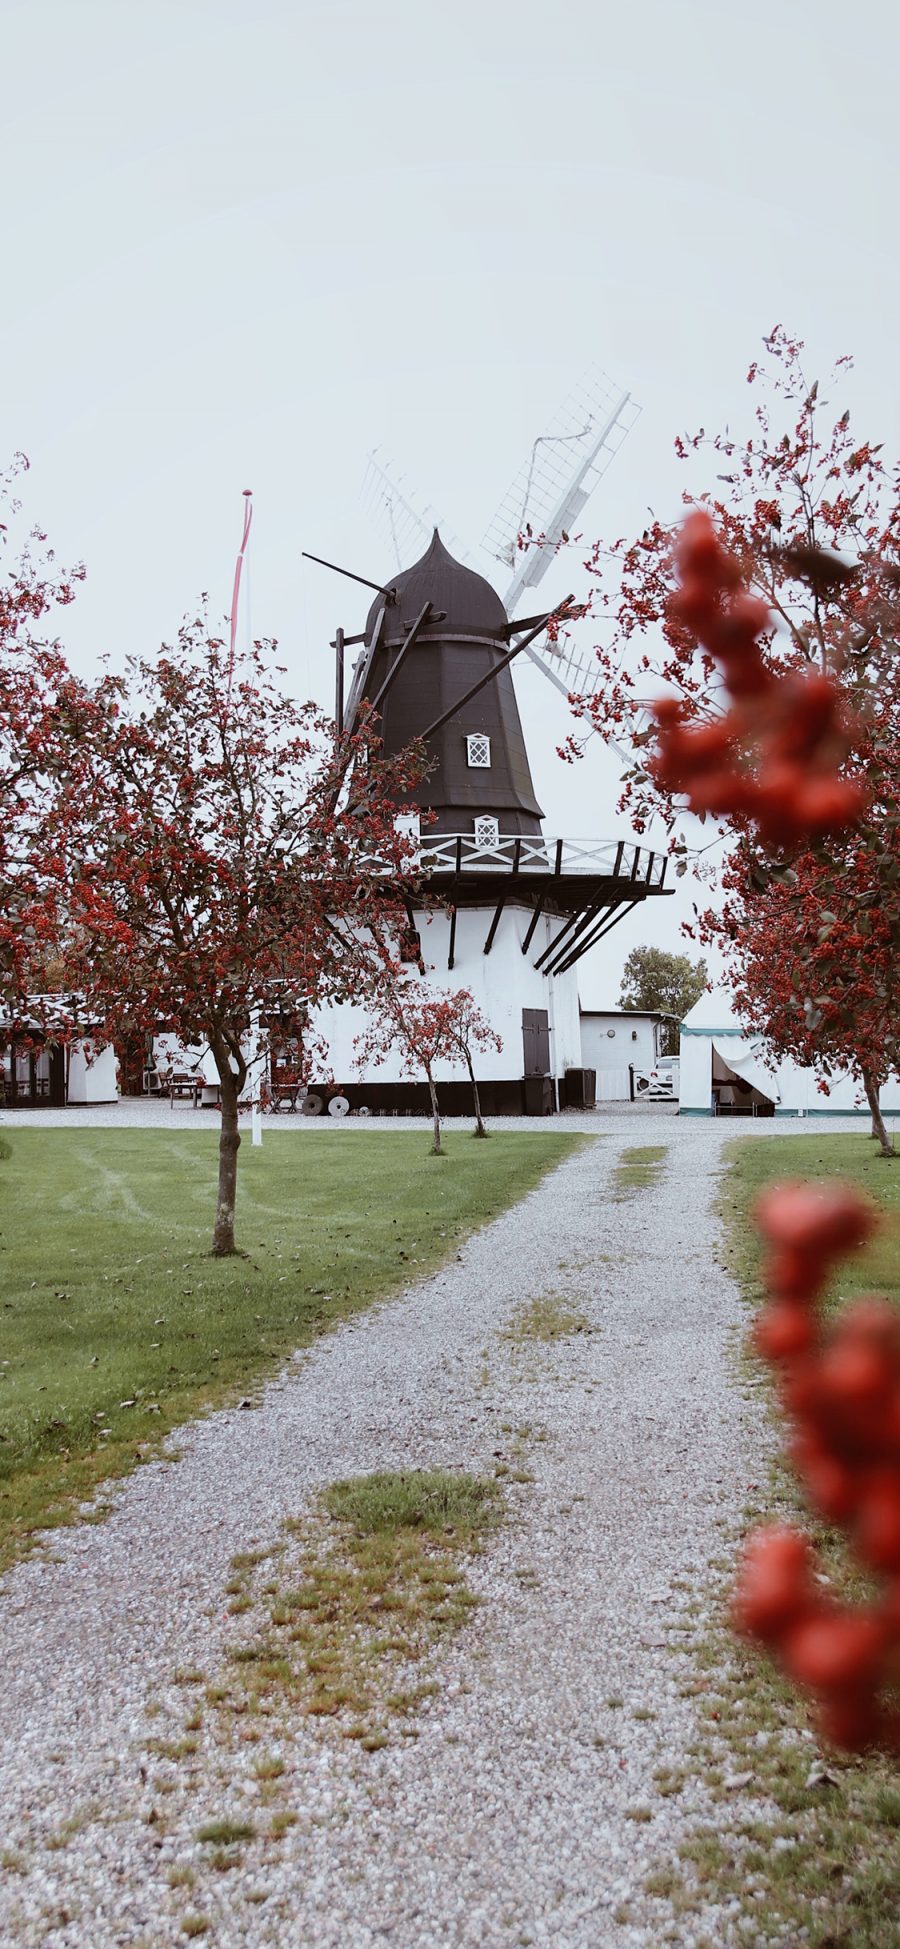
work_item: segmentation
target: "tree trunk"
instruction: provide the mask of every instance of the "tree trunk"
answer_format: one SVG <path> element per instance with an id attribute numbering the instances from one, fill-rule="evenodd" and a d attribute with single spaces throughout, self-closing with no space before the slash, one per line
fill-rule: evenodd
<path id="1" fill-rule="evenodd" d="M 238 1121 L 238 1082 L 227 1060 L 220 1064 L 218 1060 L 221 1109 L 217 1203 L 212 1245 L 212 1256 L 230 1256 L 236 1253 L 234 1226 L 237 1171 L 237 1155 L 241 1140 Z"/>
<path id="2" fill-rule="evenodd" d="M 864 1066 L 860 1071 L 872 1121 L 872 1133 L 877 1137 L 880 1147 L 880 1153 L 883 1157 L 890 1158 L 896 1155 L 894 1146 L 885 1124 L 879 1101 L 879 1086 L 871 1070 Z"/>
<path id="3" fill-rule="evenodd" d="M 437 1094 L 432 1074 L 428 1070 L 427 1078 L 431 1101 L 433 1120 L 433 1139 L 431 1155 L 443 1155 L 441 1140 L 441 1126 Z"/>
<path id="4" fill-rule="evenodd" d="M 470 1056 L 466 1052 L 466 1060 L 473 1092 L 474 1105 L 476 1121 L 475 1136 L 481 1138 L 486 1138 L 488 1134 L 481 1112 L 478 1088 Z"/>

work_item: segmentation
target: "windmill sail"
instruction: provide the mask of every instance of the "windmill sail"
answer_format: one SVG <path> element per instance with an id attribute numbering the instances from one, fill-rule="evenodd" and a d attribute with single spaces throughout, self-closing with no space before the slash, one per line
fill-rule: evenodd
<path id="1" fill-rule="evenodd" d="M 429 504 L 421 502 L 404 475 L 395 470 L 392 463 L 383 460 L 377 448 L 368 455 L 363 487 L 364 504 L 375 514 L 395 557 L 395 568 L 402 569 L 413 558 L 426 550 L 436 527 L 445 535 L 458 559 L 468 562 L 468 553 L 448 525 Z"/>
<path id="2" fill-rule="evenodd" d="M 525 590 L 536 586 L 547 571 L 562 537 L 570 532 L 641 411 L 628 392 L 621 390 L 600 370 L 590 370 L 564 403 L 548 428 L 535 439 L 529 455 L 512 482 L 485 534 L 483 547 L 515 572 L 503 600 L 512 614 Z M 527 534 L 533 545 L 522 550 L 519 538 Z"/>
<path id="3" fill-rule="evenodd" d="M 483 546 L 514 573 L 503 599 L 509 615 L 514 615 L 526 591 L 537 586 L 547 572 L 561 542 L 568 536 L 638 417 L 641 407 L 601 371 L 592 367 L 565 402 L 545 432 L 536 437 L 528 457 L 514 479 L 485 534 Z M 601 671 L 595 660 L 578 652 L 566 638 L 553 643 L 546 639 L 527 647 L 527 654 L 562 695 L 592 696 L 597 688 Z"/>
<path id="4" fill-rule="evenodd" d="M 569 534 L 640 414 L 640 406 L 599 368 L 592 367 L 565 401 L 544 433 L 538 435 L 488 528 L 482 546 L 514 573 L 503 599 L 508 615 L 515 615 L 526 591 L 536 587 L 548 570 L 563 536 Z M 424 551 L 438 525 L 458 557 L 468 563 L 468 553 L 431 506 L 421 501 L 407 481 L 376 449 L 369 455 L 364 484 L 365 501 L 378 518 L 399 567 L 419 550 Z M 562 636 L 553 644 L 546 637 L 526 646 L 526 653 L 561 695 L 593 696 L 601 677 L 598 662 Z M 528 532 L 532 545 L 522 549 L 519 539 Z"/>

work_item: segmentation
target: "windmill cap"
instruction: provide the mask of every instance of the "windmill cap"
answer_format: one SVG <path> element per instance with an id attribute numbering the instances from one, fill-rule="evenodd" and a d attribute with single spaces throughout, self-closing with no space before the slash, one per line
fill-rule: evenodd
<path id="1" fill-rule="evenodd" d="M 431 543 L 421 558 L 409 568 L 387 579 L 396 593 L 385 619 L 385 637 L 389 642 L 406 635 L 407 629 L 428 601 L 437 612 L 442 612 L 447 632 L 504 638 L 508 619 L 503 603 L 493 587 L 486 579 L 455 559 L 447 550 L 436 527 Z M 371 640 L 383 598 L 379 596 L 373 602 L 366 621 L 365 636 L 367 642 Z"/>

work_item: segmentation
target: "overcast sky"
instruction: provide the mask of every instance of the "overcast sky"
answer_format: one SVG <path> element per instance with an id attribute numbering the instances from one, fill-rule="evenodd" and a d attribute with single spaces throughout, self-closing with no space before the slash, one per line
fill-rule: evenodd
<path id="1" fill-rule="evenodd" d="M 684 427 L 747 423 L 746 367 L 777 320 L 807 340 L 811 372 L 849 350 L 858 363 L 836 406 L 896 454 L 900 286 L 897 246 L 899 13 L 888 1 L 648 0 L 641 5 L 522 0 L 329 0 L 0 0 L 4 79 L 0 454 L 29 453 L 26 511 L 47 528 L 62 560 L 84 559 L 89 579 L 62 627 L 73 662 L 88 671 L 100 653 L 152 652 L 207 589 L 215 613 L 227 609 L 245 486 L 255 490 L 251 588 L 253 633 L 277 636 L 295 694 L 331 701 L 333 627 L 361 628 L 366 593 L 299 560 L 304 547 L 380 578 L 396 566 L 387 535 L 362 491 L 367 453 L 378 446 L 503 589 L 504 575 L 478 548 L 483 532 L 531 443 L 588 364 L 599 364 L 641 403 L 642 415 L 583 518 L 586 533 L 608 537 L 642 527 L 646 509 L 674 515 L 683 486 L 706 484 L 673 460 L 672 436 Z M 516 678 L 538 792 L 552 833 L 617 835 L 616 762 L 597 740 L 574 771 L 553 756 L 567 728 L 566 707 L 532 667 Z M 582 967 L 586 1004 L 615 1003 L 623 955 L 644 938 L 676 947 L 688 891 L 629 918 Z"/>

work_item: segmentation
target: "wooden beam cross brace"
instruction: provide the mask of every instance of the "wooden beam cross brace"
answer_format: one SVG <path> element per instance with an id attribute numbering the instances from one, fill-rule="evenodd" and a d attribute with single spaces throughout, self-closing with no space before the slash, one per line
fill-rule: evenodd
<path id="1" fill-rule="evenodd" d="M 505 891 L 498 901 L 485 942 L 483 951 L 486 955 L 490 952 L 500 918 L 506 902 L 506 896 Z"/>
<path id="2" fill-rule="evenodd" d="M 411 626 L 403 642 L 374 699 L 371 700 L 370 708 L 373 715 L 378 712 L 385 696 L 394 683 L 410 650 L 413 646 L 422 628 L 431 614 L 431 604 L 427 602 Z"/>

